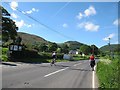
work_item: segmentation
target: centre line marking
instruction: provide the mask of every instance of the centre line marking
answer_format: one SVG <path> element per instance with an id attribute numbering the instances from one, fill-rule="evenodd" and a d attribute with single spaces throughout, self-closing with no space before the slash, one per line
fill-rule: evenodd
<path id="1" fill-rule="evenodd" d="M 69 68 L 70 67 L 65 67 L 67 68 L 61 69 L 59 70 L 46 75 L 43 77 L 48 77 L 49 76 L 57 73 L 65 70 Z"/>
<path id="2" fill-rule="evenodd" d="M 80 65 L 82 63 L 77 63 L 79 64 L 72 65 L 75 66 Z"/>

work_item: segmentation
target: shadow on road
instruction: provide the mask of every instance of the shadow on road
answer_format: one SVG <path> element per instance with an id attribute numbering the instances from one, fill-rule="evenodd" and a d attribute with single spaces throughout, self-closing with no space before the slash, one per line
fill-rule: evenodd
<path id="1" fill-rule="evenodd" d="M 2 62 L 3 65 L 15 66 L 18 66 L 16 64 L 6 63 Z"/>
<path id="2" fill-rule="evenodd" d="M 74 70 L 83 71 L 90 71 L 92 70 L 84 69 L 76 69 L 70 68 L 70 70 Z"/>

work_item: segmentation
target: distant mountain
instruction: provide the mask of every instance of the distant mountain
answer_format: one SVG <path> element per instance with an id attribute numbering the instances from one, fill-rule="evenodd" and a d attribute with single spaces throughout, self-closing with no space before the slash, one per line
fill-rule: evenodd
<path id="1" fill-rule="evenodd" d="M 64 43 L 67 44 L 70 48 L 70 50 L 75 50 L 81 48 L 79 47 L 85 44 L 75 41 L 68 41 Z"/>
<path id="2" fill-rule="evenodd" d="M 22 39 L 22 43 L 23 43 L 28 46 L 30 45 L 34 45 L 36 43 L 44 43 L 48 44 L 49 43 L 53 43 L 49 41 L 48 41 L 41 37 L 31 34 L 20 32 L 18 32 L 18 37 L 19 35 Z M 87 45 L 76 41 L 66 41 L 68 42 L 60 43 L 56 43 L 60 46 L 64 44 L 67 44 L 70 48 L 68 49 L 72 50 L 75 50 L 80 48 L 80 46 L 85 45 Z"/>
<path id="3" fill-rule="evenodd" d="M 102 46 L 100 49 L 100 51 L 107 52 L 105 51 L 110 51 L 110 49 L 113 51 L 117 50 L 119 46 L 120 49 L 120 43 L 119 45 L 117 44 L 111 44 L 110 46 L 108 45 Z"/>
<path id="4" fill-rule="evenodd" d="M 31 34 L 20 32 L 18 32 L 18 37 L 19 35 L 22 39 L 22 42 L 25 44 L 31 44 L 29 45 L 36 43 L 46 43 L 46 44 L 50 42 L 46 40 L 41 37 Z"/>

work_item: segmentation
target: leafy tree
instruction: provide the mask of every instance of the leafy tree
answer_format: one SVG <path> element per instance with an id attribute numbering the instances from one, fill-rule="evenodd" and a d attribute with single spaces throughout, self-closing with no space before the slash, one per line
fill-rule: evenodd
<path id="1" fill-rule="evenodd" d="M 68 53 L 69 52 L 69 48 L 67 44 L 63 44 L 61 47 L 62 49 L 62 53 Z"/>
<path id="2" fill-rule="evenodd" d="M 60 46 L 58 49 L 57 47 L 57 52 L 60 53 L 62 52 L 62 48 Z"/>
<path id="3" fill-rule="evenodd" d="M 49 52 L 56 51 L 58 46 L 57 45 L 56 43 L 50 43 L 48 46 L 48 50 L 51 51 Z"/>
<path id="4" fill-rule="evenodd" d="M 80 47 L 80 51 L 85 54 L 87 55 L 91 53 L 91 47 L 87 45 L 83 45 Z"/>
<path id="5" fill-rule="evenodd" d="M 22 38 L 19 36 L 18 36 L 15 41 L 15 43 L 19 45 L 20 43 L 21 45 Z"/>
<path id="6" fill-rule="evenodd" d="M 11 18 L 10 20 L 10 15 L 6 9 L 4 9 L 1 5 L 0 7 L 1 9 L 0 10 L 2 10 L 2 22 L 1 20 L 2 24 L 2 40 L 3 42 L 7 42 L 9 39 L 13 40 L 14 43 L 15 41 L 15 39 L 17 35 L 18 26 L 17 28 L 15 23 Z"/>
<path id="7" fill-rule="evenodd" d="M 39 50 L 43 52 L 43 51 L 47 51 L 48 50 L 48 46 L 44 43 L 41 43 L 39 46 Z"/>

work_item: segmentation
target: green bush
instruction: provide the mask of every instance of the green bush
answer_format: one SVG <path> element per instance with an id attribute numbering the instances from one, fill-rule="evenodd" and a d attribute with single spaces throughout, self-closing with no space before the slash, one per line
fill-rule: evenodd
<path id="1" fill-rule="evenodd" d="M 63 54 L 57 54 L 57 59 L 63 59 Z"/>
<path id="2" fill-rule="evenodd" d="M 7 56 L 6 55 L 2 55 L 2 59 L 1 57 L 2 61 L 8 62 L 6 61 L 9 61 Z"/>
<path id="3" fill-rule="evenodd" d="M 46 59 L 52 59 L 52 53 L 40 53 L 41 58 Z M 58 54 L 57 52 L 57 59 L 63 59 L 63 54 L 58 53 L 60 54 Z"/>
<path id="4" fill-rule="evenodd" d="M 8 48 L 2 48 L 2 53 L 3 55 L 7 55 Z"/>
<path id="5" fill-rule="evenodd" d="M 7 52 L 8 52 L 8 48 L 2 48 L 2 55 L 0 57 L 1 60 L 4 61 L 8 61 Z"/>
<path id="6" fill-rule="evenodd" d="M 116 59 L 112 60 L 105 60 L 107 59 L 103 60 L 97 63 L 97 74 L 99 81 L 100 86 L 98 87 L 103 88 L 118 88 L 118 82 L 119 84 L 118 75 L 118 70 L 119 72 L 118 67 L 118 61 L 120 60 Z"/>
<path id="7" fill-rule="evenodd" d="M 34 58 L 39 57 L 39 55 L 37 51 L 33 50 L 26 50 L 22 52 L 23 54 L 23 58 L 29 57 L 30 58 Z"/>

